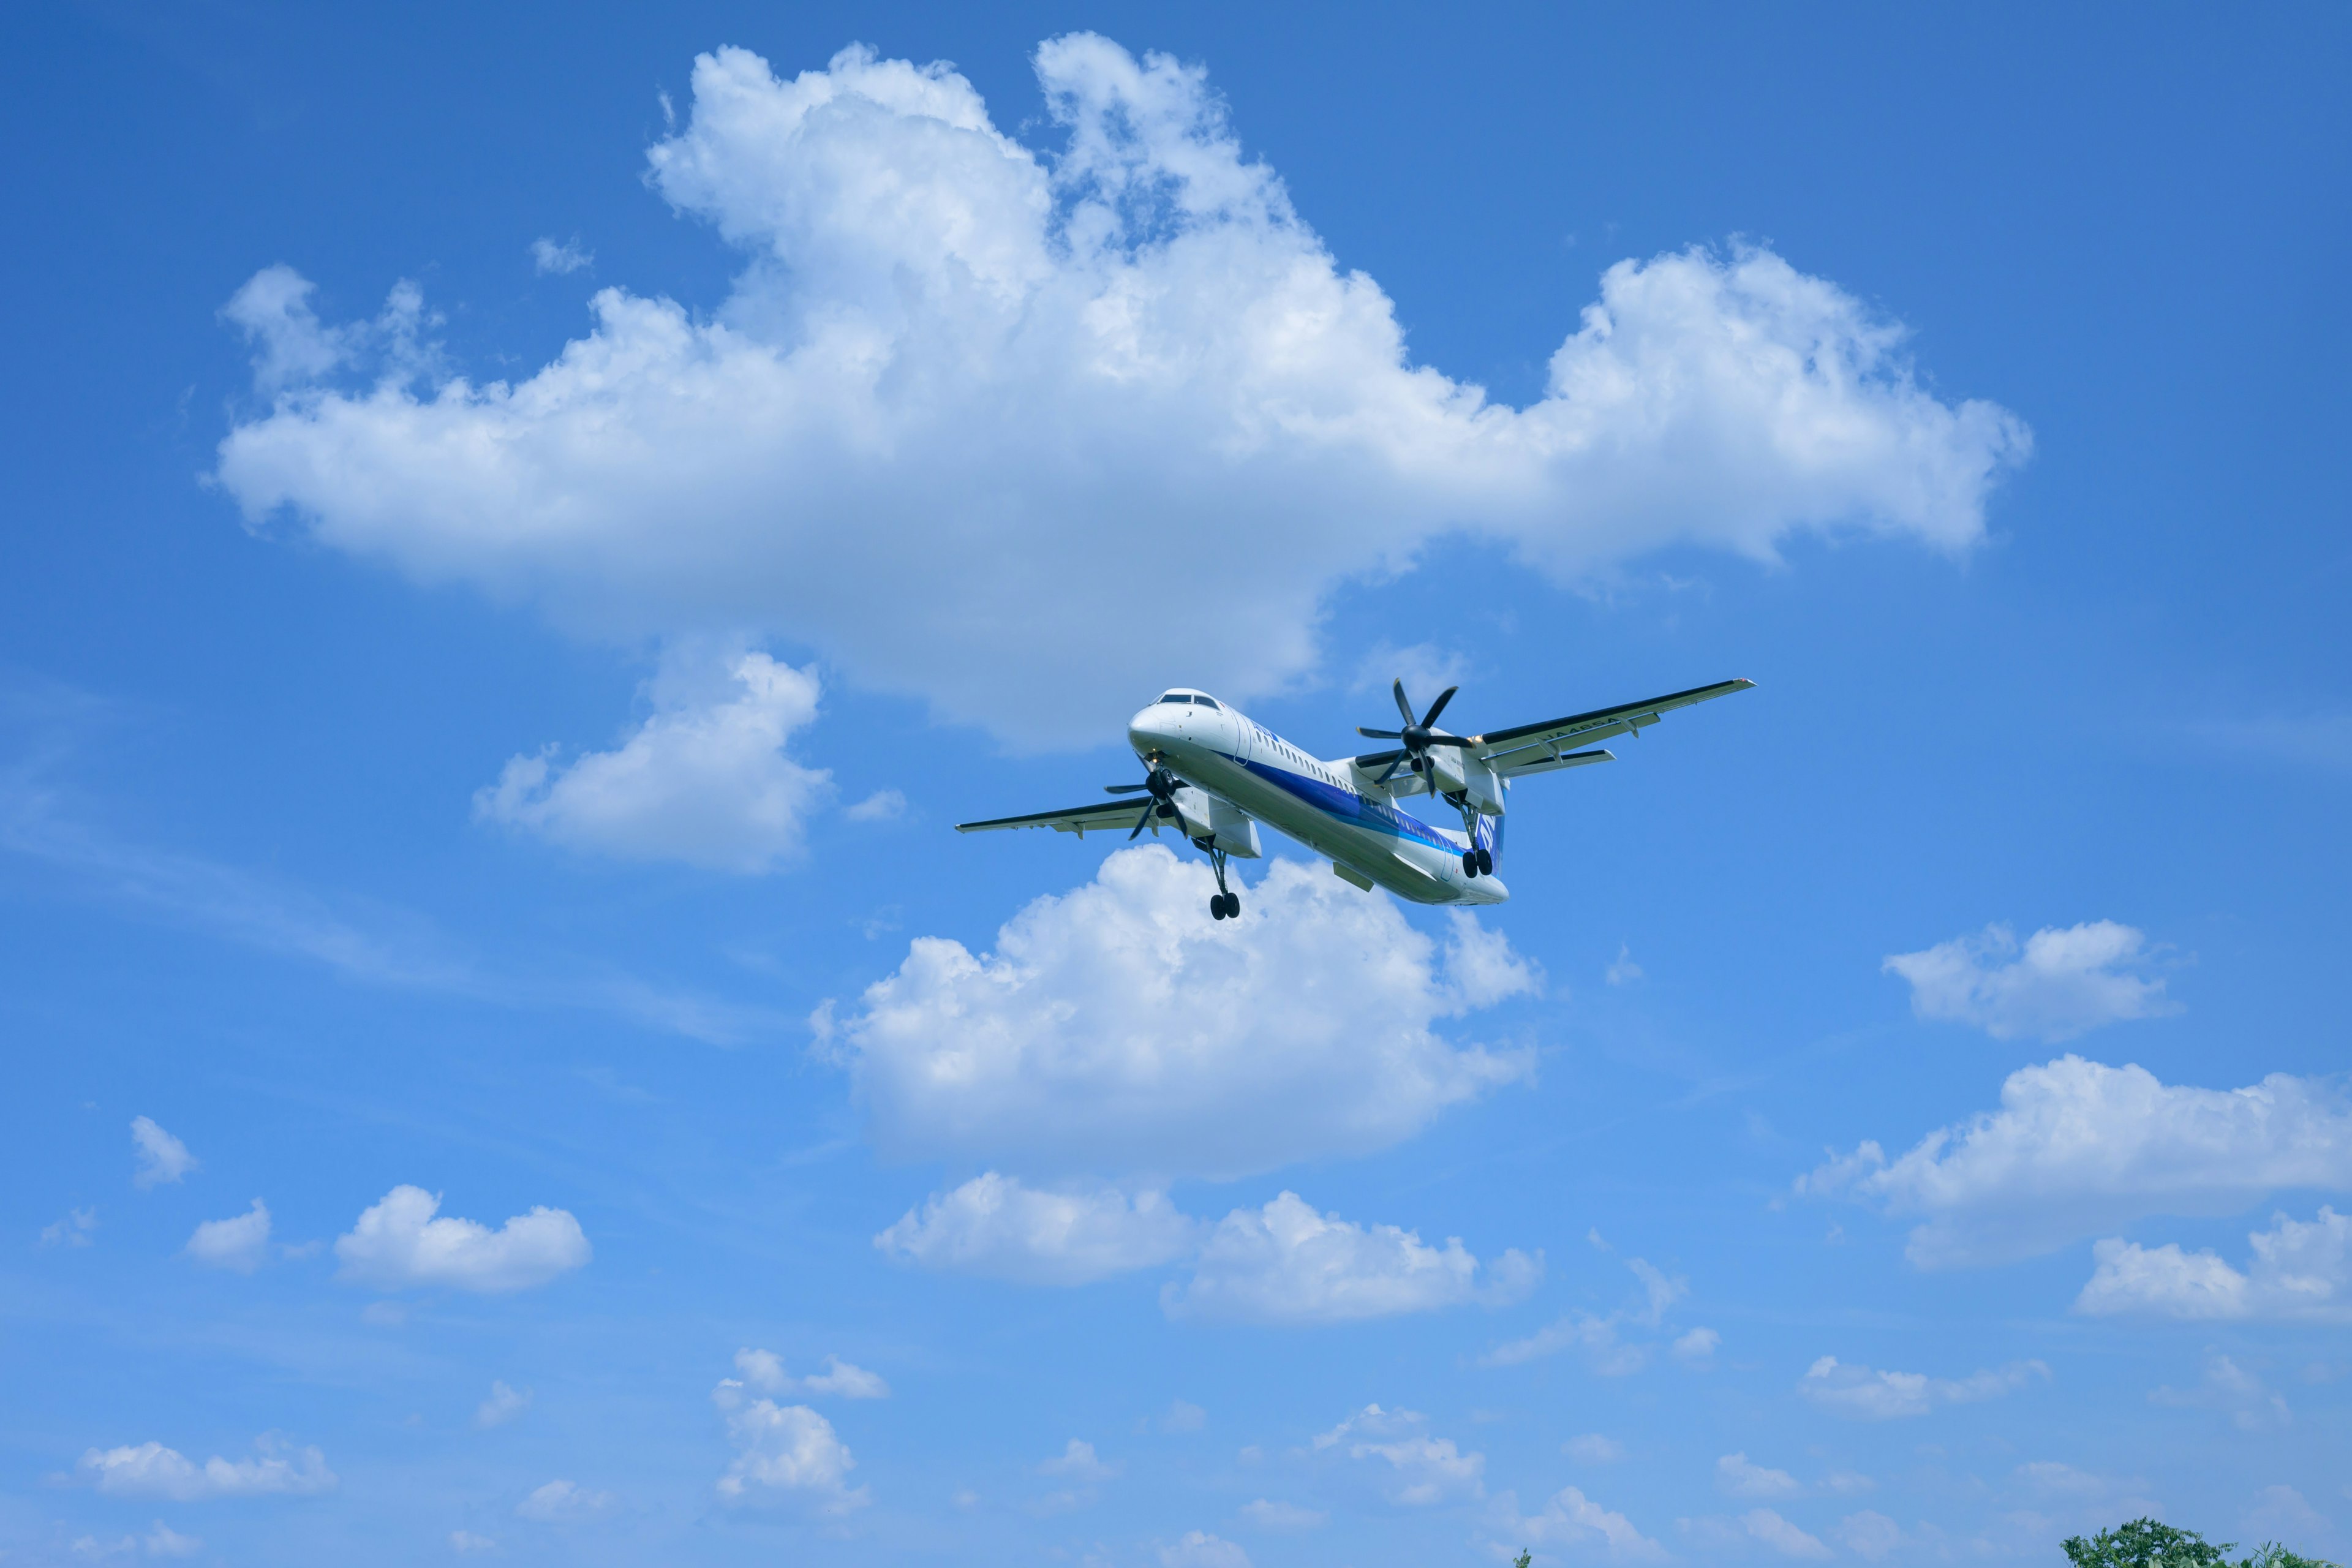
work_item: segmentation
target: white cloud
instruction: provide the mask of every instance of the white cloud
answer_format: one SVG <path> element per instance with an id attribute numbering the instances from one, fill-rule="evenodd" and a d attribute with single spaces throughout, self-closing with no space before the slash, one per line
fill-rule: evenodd
<path id="1" fill-rule="evenodd" d="M 158 1442 L 86 1451 L 79 1462 L 78 1474 L 100 1491 L 112 1495 L 159 1497 L 179 1501 L 268 1495 L 310 1495 L 331 1489 L 338 1483 L 316 1447 L 292 1450 L 272 1437 L 257 1440 L 257 1458 L 234 1461 L 215 1455 L 201 1466 Z"/>
<path id="2" fill-rule="evenodd" d="M 189 1172 L 200 1164 L 183 1142 L 143 1114 L 131 1121 L 131 1129 L 137 1165 L 133 1179 L 134 1184 L 142 1189 L 163 1184 L 178 1183 Z"/>
<path id="3" fill-rule="evenodd" d="M 2116 922 L 2101 920 L 2064 929 L 2042 928 L 2020 946 L 2011 927 L 1997 922 L 1978 935 L 1958 938 L 1918 952 L 1888 956 L 1882 967 L 1910 983 L 1914 1011 L 1920 1018 L 1969 1024 L 2001 1040 L 2025 1036 L 2055 1044 L 2113 1022 L 2162 1016 L 2179 1009 L 2164 996 L 2164 982 L 2131 973 L 2149 962 L 2144 932 Z"/>
<path id="4" fill-rule="evenodd" d="M 1159 1559 L 1162 1568 L 1251 1568 L 1251 1561 L 1243 1548 L 1229 1541 L 1196 1530 L 1188 1532 L 1175 1542 L 1160 1549 Z"/>
<path id="5" fill-rule="evenodd" d="M 2140 1312 L 2191 1320 L 2309 1320 L 2340 1322 L 2352 1318 L 2352 1218 L 2323 1205 L 2311 1223 L 2299 1222 L 2284 1214 L 2274 1215 L 2272 1228 L 2249 1235 L 2253 1256 L 2250 1268 L 2242 1273 L 2210 1250 L 2186 1254 L 2177 1243 L 2151 1248 L 2116 1237 L 2095 1245 L 2095 1271 L 2074 1302 L 2077 1311 L 2098 1315 Z"/>
<path id="6" fill-rule="evenodd" d="M 582 247 L 577 237 L 562 243 L 543 236 L 534 240 L 530 247 L 535 271 L 541 275 L 565 275 L 593 267 L 593 256 Z"/>
<path id="7" fill-rule="evenodd" d="M 1604 982 L 1612 986 L 1621 986 L 1637 982 L 1644 977 L 1644 970 L 1632 959 L 1629 945 L 1622 942 L 1620 952 L 1604 972 Z"/>
<path id="8" fill-rule="evenodd" d="M 1601 1434 L 1583 1434 L 1570 1439 L 1564 1445 L 1563 1451 L 1570 1458 L 1584 1464 L 1612 1463 L 1623 1459 L 1626 1452 L 1622 1443 Z"/>
<path id="9" fill-rule="evenodd" d="M 1095 1484 L 1116 1477 L 1122 1467 L 1101 1460 L 1092 1442 L 1074 1438 L 1069 1440 L 1062 1453 L 1040 1462 L 1035 1468 L 1040 1475 L 1066 1477 L 1079 1484 Z"/>
<path id="10" fill-rule="evenodd" d="M 1823 1561 L 1832 1555 L 1830 1549 L 1817 1538 L 1801 1529 L 1772 1510 L 1760 1508 L 1741 1516 L 1741 1525 L 1749 1536 L 1788 1557 Z"/>
<path id="11" fill-rule="evenodd" d="M 1523 1298 L 1540 1278 L 1541 1262 L 1514 1249 L 1492 1265 L 1484 1289 L 1475 1281 L 1479 1262 L 1451 1237 L 1441 1249 L 1423 1243 L 1417 1234 L 1389 1225 L 1359 1226 L 1318 1211 L 1293 1194 L 1286 1191 L 1259 1209 L 1237 1209 L 1221 1221 L 1204 1242 L 1193 1277 L 1181 1288 L 1171 1284 L 1161 1294 L 1170 1316 L 1286 1323 L 1339 1322 L 1435 1310 L 1486 1297 L 1501 1302 Z"/>
<path id="12" fill-rule="evenodd" d="M 202 1551 L 203 1545 L 201 1539 L 173 1531 L 163 1521 L 153 1521 L 150 1533 L 142 1539 L 142 1546 L 149 1556 L 174 1558 L 194 1556 Z"/>
<path id="13" fill-rule="evenodd" d="M 920 694 L 945 714 L 1025 740 L 1092 740 L 1163 679 L 1162 649 L 1131 636 L 1128 552 L 1100 549 L 1101 517 L 1118 514 L 1139 538 L 1181 525 L 1192 545 L 1154 567 L 1168 601 L 1216 603 L 1221 634 L 1191 650 L 1195 678 L 1237 700 L 1281 689 L 1315 667 L 1317 607 L 1330 585 L 1410 563 L 1434 538 L 1464 529 L 1565 580 L 1683 541 L 1766 557 L 1793 531 L 1876 531 L 1959 552 L 1981 537 L 1987 491 L 2029 448 L 2023 426 L 1990 403 L 1946 404 L 1917 385 L 1895 324 L 1767 250 L 1690 251 L 1615 265 L 1552 361 L 1543 399 L 1515 410 L 1410 359 L 1391 301 L 1369 276 L 1342 270 L 1265 165 L 1246 162 L 1202 71 L 1078 34 L 1040 47 L 1035 69 L 1065 149 L 1042 157 L 1000 132 L 963 77 L 852 50 L 788 80 L 738 47 L 698 58 L 688 122 L 649 153 L 656 187 L 747 256 L 730 299 L 711 314 L 614 288 L 594 296 L 593 330 L 520 383 L 438 377 L 420 394 L 391 377 L 366 390 L 309 384 L 351 357 L 283 268 L 258 276 L 228 310 L 260 342 L 259 384 L 290 390 L 223 441 L 217 477 L 253 520 L 289 509 L 322 542 L 430 580 L 538 600 L 568 626 L 620 637 L 741 626 L 819 649 L 862 683 Z M 1046 595 L 1053 615 L 1006 614 Z"/>
<path id="14" fill-rule="evenodd" d="M 638 860 L 676 860 L 711 869 L 748 874 L 765 871 L 802 848 L 807 816 L 833 795 L 830 773 L 803 767 L 784 754 L 787 739 L 816 717 L 820 687 L 814 667 L 799 670 L 755 651 L 726 660 L 716 689 L 691 653 L 674 655 L 663 677 L 652 684 L 657 710 L 614 751 L 586 753 L 559 767 L 549 752 L 509 759 L 497 782 L 473 798 L 476 818 L 529 830 L 568 848 Z"/>
<path id="15" fill-rule="evenodd" d="M 2248 1432 L 2291 1426 L 2293 1413 L 2282 1395 L 2268 1388 L 2258 1375 L 2227 1354 L 2208 1351 L 2200 1384 L 2186 1391 L 2162 1385 L 2148 1395 L 2151 1404 L 2216 1410 L 2229 1415 L 2235 1426 Z"/>
<path id="16" fill-rule="evenodd" d="M 1881 1204 L 1891 1213 L 1926 1215 L 1911 1235 L 1906 1254 L 1920 1267 L 1973 1266 L 2040 1254 L 2151 1215 L 2217 1215 L 2241 1211 L 2282 1187 L 2352 1188 L 2352 1105 L 2329 1083 L 2279 1074 L 2233 1091 L 2168 1086 L 2137 1065 L 2113 1068 L 2072 1056 L 2012 1073 L 2001 1088 L 2001 1109 L 1933 1132 L 1891 1164 L 1874 1141 L 1797 1180 L 1799 1193 L 1846 1193 Z"/>
<path id="17" fill-rule="evenodd" d="M 1129 1192 L 1100 1186 L 1058 1191 L 1038 1190 L 992 1171 L 929 1201 L 919 1213 L 911 1210 L 874 1239 L 876 1247 L 904 1262 L 1032 1284 L 1075 1285 L 1173 1260 L 1192 1250 L 1197 1223 L 1176 1211 L 1160 1191 Z"/>
<path id="18" fill-rule="evenodd" d="M 1624 1514 L 1608 1510 L 1571 1485 L 1556 1492 L 1535 1515 L 1520 1516 L 1515 1492 L 1504 1492 L 1496 1500 L 1490 1528 L 1497 1539 L 1495 1555 L 1506 1559 L 1521 1546 L 1570 1548 L 1581 1554 L 1595 1552 L 1614 1563 L 1664 1561 L 1669 1555 L 1656 1541 L 1643 1534 Z"/>
<path id="19" fill-rule="evenodd" d="M 800 1393 L 815 1395 L 832 1395 L 850 1399 L 887 1398 L 891 1390 L 881 1376 L 831 1355 L 824 1356 L 821 1372 L 798 1379 L 788 1374 L 780 1357 L 769 1351 L 746 1347 L 737 1352 L 733 1363 L 742 1382 L 751 1389 L 769 1394 Z"/>
<path id="20" fill-rule="evenodd" d="M 1823 1477 L 1820 1484 L 1822 1489 L 1832 1495 L 1848 1496 L 1863 1494 L 1875 1489 L 1877 1483 L 1868 1476 L 1848 1470 L 1831 1471 Z"/>
<path id="21" fill-rule="evenodd" d="M 1582 1349 L 1592 1370 L 1604 1376 L 1629 1375 L 1648 1364 L 1652 1346 L 1623 1338 L 1625 1329 L 1656 1330 L 1672 1306 L 1688 1291 L 1685 1280 L 1669 1276 L 1638 1257 L 1626 1262 L 1642 1287 L 1641 1300 L 1607 1315 L 1573 1311 L 1529 1336 L 1504 1343 L 1479 1358 L 1479 1364 L 1491 1367 L 1518 1364 L 1570 1349 Z M 1678 1352 L 1687 1355 L 1700 1347 L 1694 1335 L 1714 1337 L 1712 1331 L 1696 1330 L 1675 1342 Z M 1594 1230 L 1590 1237 L 1596 1247 L 1609 1250 Z"/>
<path id="22" fill-rule="evenodd" d="M 1937 1405 L 1983 1402 L 2050 1377 L 2049 1367 L 2037 1359 L 1978 1372 L 1963 1379 L 1935 1378 L 1921 1373 L 1875 1370 L 1863 1365 L 1841 1363 L 1834 1356 L 1824 1355 L 1812 1363 L 1799 1386 L 1805 1397 L 1824 1410 L 1856 1419 L 1877 1420 L 1924 1415 Z"/>
<path id="23" fill-rule="evenodd" d="M 1318 1528 L 1328 1522 L 1329 1513 L 1286 1501 L 1257 1499 L 1238 1510 L 1242 1516 L 1261 1528 L 1277 1531 L 1301 1531 Z"/>
<path id="24" fill-rule="evenodd" d="M 1177 1397 L 1173 1400 L 1168 1412 L 1160 1420 L 1160 1430 L 1170 1433 L 1191 1433 L 1202 1430 L 1207 1423 L 1207 1412 L 1202 1407 Z"/>
<path id="25" fill-rule="evenodd" d="M 68 1211 L 67 1215 L 40 1230 L 39 1238 L 42 1246 L 63 1246 L 79 1248 L 93 1246 L 92 1237 L 99 1224 L 95 1207 L 77 1207 Z"/>
<path id="26" fill-rule="evenodd" d="M 1429 1506 L 1459 1499 L 1483 1497 L 1484 1454 L 1460 1451 L 1453 1439 L 1431 1436 L 1424 1415 L 1408 1410 L 1387 1410 L 1376 1404 L 1370 1405 L 1311 1440 L 1314 1451 L 1339 1450 L 1352 1460 L 1384 1464 L 1382 1492 L 1390 1502 L 1406 1506 Z"/>
<path id="27" fill-rule="evenodd" d="M 1274 860 L 1234 922 L 1202 918 L 1213 885 L 1207 868 L 1150 846 L 1109 856 L 1091 884 L 1033 901 L 998 931 L 995 951 L 977 956 L 950 939 L 918 938 L 897 973 L 867 989 L 854 1017 L 816 1019 L 826 1048 L 849 1065 L 882 1147 L 892 1155 L 1010 1158 L 1033 1167 L 1229 1178 L 1308 1158 L 1367 1152 L 1408 1139 L 1444 1109 L 1532 1072 L 1531 1056 L 1452 1043 L 1433 1031 L 1433 1023 L 1532 983 L 1500 944 L 1469 921 L 1455 924 L 1444 956 L 1387 899 L 1367 899 L 1327 873 L 1292 860 Z"/>
<path id="28" fill-rule="evenodd" d="M 518 1390 L 501 1381 L 494 1380 L 489 1394 L 478 1406 L 472 1422 L 478 1429 L 490 1429 L 509 1423 L 520 1417 L 531 1405 L 533 1395 L 530 1390 Z"/>
<path id="29" fill-rule="evenodd" d="M 2306 1545 L 2333 1532 L 2332 1521 L 2318 1512 L 2294 1487 L 2277 1483 L 2260 1489 L 2254 1505 L 2242 1522 L 2246 1534 L 2266 1541 L 2291 1542 Z"/>
<path id="30" fill-rule="evenodd" d="M 747 1399 L 742 1384 L 727 1378 L 714 1388 L 712 1400 L 722 1415 L 738 1456 L 716 1485 L 720 1497 L 730 1502 L 780 1501 L 827 1516 L 843 1516 L 871 1502 L 870 1489 L 848 1486 L 847 1477 L 856 1462 L 828 1420 L 807 1405 L 780 1405 L 770 1398 Z"/>
<path id="31" fill-rule="evenodd" d="M 1674 1355 L 1687 1365 L 1703 1368 L 1710 1363 L 1722 1341 L 1719 1333 L 1710 1328 L 1696 1327 L 1674 1340 L 1670 1348 Z"/>
<path id="32" fill-rule="evenodd" d="M 498 1551 L 497 1540 L 461 1529 L 449 1532 L 448 1542 L 453 1552 L 461 1555 L 483 1554 Z"/>
<path id="33" fill-rule="evenodd" d="M 272 1219 L 263 1201 L 257 1196 L 247 1213 L 221 1220 L 200 1222 L 184 1250 L 192 1260 L 206 1266 L 250 1274 L 266 1258 Z"/>
<path id="34" fill-rule="evenodd" d="M 609 1492 L 583 1488 L 568 1479 L 556 1479 L 532 1490 L 516 1508 L 517 1516 L 538 1522 L 574 1522 L 597 1517 L 610 1509 L 614 1500 Z"/>
<path id="35" fill-rule="evenodd" d="M 897 820 L 905 815 L 908 802 L 902 791 L 891 788 L 878 791 L 851 805 L 843 814 L 848 820 L 859 822 L 877 822 Z"/>
<path id="36" fill-rule="evenodd" d="M 1801 1490 L 1801 1485 L 1790 1472 L 1754 1465 L 1742 1451 L 1720 1457 L 1717 1463 L 1717 1487 L 1729 1496 L 1752 1499 L 1791 1496 Z"/>
<path id="37" fill-rule="evenodd" d="M 1837 1534 L 1849 1550 L 1873 1563 L 1883 1559 L 1905 1540 L 1903 1532 L 1896 1521 L 1885 1515 L 1873 1510 L 1862 1510 L 1843 1519 Z"/>
<path id="38" fill-rule="evenodd" d="M 529 1215 L 510 1217 L 496 1233 L 477 1222 L 449 1216 L 436 1217 L 440 1196 L 404 1184 L 361 1215 L 352 1231 L 338 1238 L 333 1247 L 344 1279 L 379 1289 L 445 1286 L 490 1294 L 541 1286 L 591 1261 L 592 1249 L 576 1219 L 567 1211 L 535 1205 Z"/>

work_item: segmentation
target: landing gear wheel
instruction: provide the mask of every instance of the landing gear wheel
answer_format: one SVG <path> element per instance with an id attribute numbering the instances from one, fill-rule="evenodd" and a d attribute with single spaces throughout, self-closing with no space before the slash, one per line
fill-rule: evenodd
<path id="1" fill-rule="evenodd" d="M 1491 876 L 1494 868 L 1491 852 L 1482 846 L 1475 851 L 1480 874 Z"/>
<path id="2" fill-rule="evenodd" d="M 1228 918 L 1238 919 L 1241 912 L 1241 901 L 1237 893 L 1228 890 L 1223 896 Z"/>
<path id="3" fill-rule="evenodd" d="M 1466 876 L 1474 879 L 1480 875 L 1480 867 L 1477 853 L 1474 850 L 1465 850 L 1461 857 L 1464 870 Z"/>
<path id="4" fill-rule="evenodd" d="M 1224 894 L 1213 895 L 1210 903 L 1210 908 L 1213 918 L 1221 921 L 1227 918 Z"/>

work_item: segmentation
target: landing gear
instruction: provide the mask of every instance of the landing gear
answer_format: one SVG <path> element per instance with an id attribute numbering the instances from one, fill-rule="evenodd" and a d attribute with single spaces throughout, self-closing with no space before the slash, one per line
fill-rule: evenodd
<path id="1" fill-rule="evenodd" d="M 1476 850 L 1476 856 L 1479 870 L 1482 875 L 1492 876 L 1494 868 L 1491 852 L 1483 846 Z"/>
<path id="2" fill-rule="evenodd" d="M 1475 879 L 1481 874 L 1480 863 L 1476 850 L 1471 849 L 1464 852 L 1461 858 L 1465 876 Z"/>
<path id="3" fill-rule="evenodd" d="M 1197 838 L 1193 842 L 1209 856 L 1220 891 L 1209 901 L 1213 917 L 1218 920 L 1238 919 L 1241 911 L 1241 901 L 1238 895 L 1226 887 L 1226 869 L 1227 853 L 1215 846 L 1212 839 Z"/>

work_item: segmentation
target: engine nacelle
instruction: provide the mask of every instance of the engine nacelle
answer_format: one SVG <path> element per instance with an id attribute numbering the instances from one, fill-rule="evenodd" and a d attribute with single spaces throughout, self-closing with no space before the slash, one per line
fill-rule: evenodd
<path id="1" fill-rule="evenodd" d="M 1236 858 L 1260 858 L 1262 851 L 1255 820 L 1223 799 L 1186 784 L 1176 791 L 1172 801 L 1186 836 L 1196 841 L 1206 839 L 1216 848 Z"/>

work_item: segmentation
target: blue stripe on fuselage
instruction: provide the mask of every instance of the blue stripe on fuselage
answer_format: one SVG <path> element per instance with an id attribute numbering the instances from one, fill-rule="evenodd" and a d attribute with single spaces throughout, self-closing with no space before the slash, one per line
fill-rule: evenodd
<path id="1" fill-rule="evenodd" d="M 1322 781 L 1225 753 L 1230 761 L 1326 814 L 1363 827 L 1421 842 L 1453 855 L 1460 848 L 1428 825 L 1381 801 L 1328 784 Z"/>

